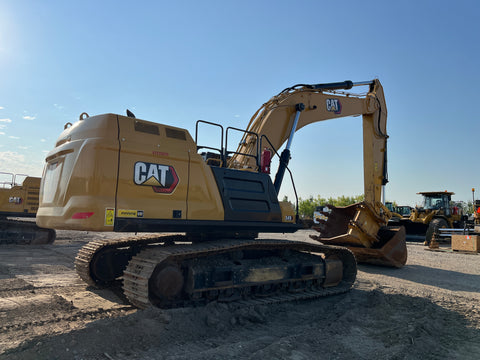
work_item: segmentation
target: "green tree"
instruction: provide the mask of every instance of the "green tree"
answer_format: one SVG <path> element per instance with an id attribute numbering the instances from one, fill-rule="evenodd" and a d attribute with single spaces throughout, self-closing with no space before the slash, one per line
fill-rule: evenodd
<path id="1" fill-rule="evenodd" d="M 466 203 L 462 201 L 463 202 L 458 202 L 460 203 L 464 214 L 470 214 L 474 213 L 474 206 L 472 201 L 469 201 Z"/>
<path id="2" fill-rule="evenodd" d="M 360 195 L 349 197 L 351 196 L 345 196 L 343 195 L 336 198 L 330 198 L 328 199 L 328 203 L 333 205 L 336 206 L 347 206 L 364 200 L 364 195 Z"/>
<path id="3" fill-rule="evenodd" d="M 289 197 L 285 195 L 282 200 L 282 202 L 285 202 L 289 204 L 292 208 L 293 209 L 295 210 L 296 206 L 287 198 Z"/>
<path id="4" fill-rule="evenodd" d="M 336 198 L 331 197 L 327 199 L 323 198 L 319 194 L 315 199 L 312 195 L 307 199 L 299 198 L 299 214 L 301 218 L 313 218 L 313 213 L 318 206 L 323 206 L 329 204 L 336 206 L 347 206 L 364 200 L 364 195 L 351 196 L 345 196 L 343 195 Z"/>
<path id="5" fill-rule="evenodd" d="M 312 197 L 314 196 L 310 196 L 308 199 L 304 200 L 301 198 L 299 198 L 299 204 L 298 206 L 299 210 L 299 214 L 301 218 L 312 218 L 316 207 L 318 206 L 316 200 Z"/>

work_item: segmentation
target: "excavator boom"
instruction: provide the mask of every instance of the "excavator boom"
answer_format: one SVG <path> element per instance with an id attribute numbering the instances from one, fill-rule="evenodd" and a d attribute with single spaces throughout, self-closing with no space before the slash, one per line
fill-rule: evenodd
<path id="1" fill-rule="evenodd" d="M 255 155 L 260 147 L 273 147 L 276 151 L 287 141 L 286 149 L 289 149 L 295 132 L 312 123 L 345 117 L 362 115 L 363 123 L 364 153 L 364 181 L 365 201 L 377 207 L 376 211 L 380 212 L 379 202 L 382 194 L 382 186 L 388 182 L 386 172 L 386 144 L 388 138 L 386 128 L 387 110 L 382 86 L 378 80 L 354 83 L 350 81 L 340 83 L 309 85 L 297 85 L 284 90 L 272 98 L 259 109 L 251 119 L 247 127 L 247 131 L 236 154 L 229 161 L 229 168 L 255 168 L 254 157 L 239 154 Z M 365 95 L 359 95 L 339 93 L 338 90 L 369 85 L 369 92 Z M 261 141 L 265 136 L 269 141 Z M 259 135 L 254 137 L 251 133 Z"/>
<path id="2" fill-rule="evenodd" d="M 290 148 L 294 133 L 307 125 L 321 121 L 349 116 L 362 115 L 363 130 L 364 191 L 365 201 L 346 208 L 331 207 L 327 220 L 322 220 L 316 228 L 322 235 L 311 237 L 321 242 L 338 245 L 347 246 L 356 254 L 359 261 L 373 264 L 400 267 L 406 263 L 407 255 L 404 230 L 399 227 L 385 227 L 392 215 L 382 202 L 383 188 L 388 183 L 387 168 L 387 141 L 388 137 L 386 128 L 387 110 L 382 84 L 377 80 L 355 83 L 348 81 L 339 83 L 308 85 L 297 85 L 284 90 L 264 104 L 251 119 L 244 137 L 235 155 L 229 161 L 229 167 L 245 169 L 255 169 L 257 165 L 252 155 L 258 153 L 259 149 L 276 152 L 283 144 L 287 143 L 281 157 L 279 169 L 275 178 L 274 186 L 278 194 L 283 179 L 284 171 L 290 158 Z M 357 86 L 370 86 L 367 95 L 355 95 L 348 93 L 339 93 L 339 90 L 347 90 Z"/>

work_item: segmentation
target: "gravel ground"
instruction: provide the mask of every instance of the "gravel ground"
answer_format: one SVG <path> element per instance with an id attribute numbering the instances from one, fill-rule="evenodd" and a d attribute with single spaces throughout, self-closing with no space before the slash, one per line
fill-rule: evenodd
<path id="1" fill-rule="evenodd" d="M 480 359 L 480 256 L 447 251 L 428 251 L 418 242 L 408 242 L 409 257 L 405 268 L 396 269 L 359 265 L 357 279 L 353 289 L 349 293 L 316 300 L 263 306 L 242 307 L 232 304 L 212 303 L 204 307 L 164 310 L 156 309 L 138 310 L 129 305 L 119 291 L 90 289 L 76 277 L 73 264 L 76 253 L 87 241 L 100 237 L 125 236 L 116 234 L 59 231 L 56 242 L 48 246 L 1 246 L 0 251 L 0 359 L 227 359 L 388 359 Z M 308 241 L 308 229 L 287 237 Z M 288 238 L 284 235 L 264 234 L 264 237 Z"/>

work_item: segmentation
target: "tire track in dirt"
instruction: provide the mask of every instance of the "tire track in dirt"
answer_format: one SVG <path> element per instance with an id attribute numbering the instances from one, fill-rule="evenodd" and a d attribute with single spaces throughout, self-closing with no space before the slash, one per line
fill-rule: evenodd
<path id="1" fill-rule="evenodd" d="M 24 288 L 7 291 L 0 291 L 0 331 L 8 336 L 0 336 L 0 349 L 7 349 L 15 346 L 22 342 L 39 334 L 56 334 L 81 328 L 90 322 L 112 317 L 123 316 L 137 310 L 119 298 L 115 299 L 115 295 L 108 290 L 100 290 L 88 291 L 83 285 L 59 288 L 50 287 L 36 288 L 29 285 Z"/>
<path id="2" fill-rule="evenodd" d="M 19 344 L 40 334 L 53 335 L 83 328 L 90 322 L 112 317 L 122 316 L 137 311 L 126 302 L 121 293 L 114 289 L 89 289 L 78 277 L 74 269 L 73 263 L 77 251 L 85 243 L 80 241 L 73 242 L 69 241 L 63 242 L 58 240 L 54 245 L 42 246 L 5 246 L 0 248 L 0 352 L 13 348 Z"/>

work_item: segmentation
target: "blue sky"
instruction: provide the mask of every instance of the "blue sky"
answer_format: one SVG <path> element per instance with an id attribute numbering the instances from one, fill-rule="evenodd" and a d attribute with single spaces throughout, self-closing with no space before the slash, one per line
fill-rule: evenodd
<path id="1" fill-rule="evenodd" d="M 52 148 L 65 123 L 75 121 L 84 110 L 91 115 L 110 112 L 124 114 L 127 107 L 140 118 L 185 128 L 193 134 L 196 119 L 201 119 L 244 128 L 253 114 L 265 101 L 285 88 L 298 83 L 319 83 L 351 80 L 355 82 L 378 78 L 383 83 L 388 108 L 389 156 L 389 182 L 386 199 L 410 206 L 420 202 L 419 191 L 447 190 L 455 192 L 454 200 L 472 200 L 471 187 L 480 188 L 480 171 L 474 158 L 480 134 L 477 108 L 480 48 L 479 1 L 341 1 L 167 1 L 53 1 L 1 0 L 0 7 L 0 170 L 41 176 L 46 152 Z M 300 197 L 352 195 L 363 194 L 361 118 L 347 118 L 312 125 L 298 132 L 293 141 L 291 166 Z M 292 197 L 291 188 L 286 181 L 281 193 Z"/>

